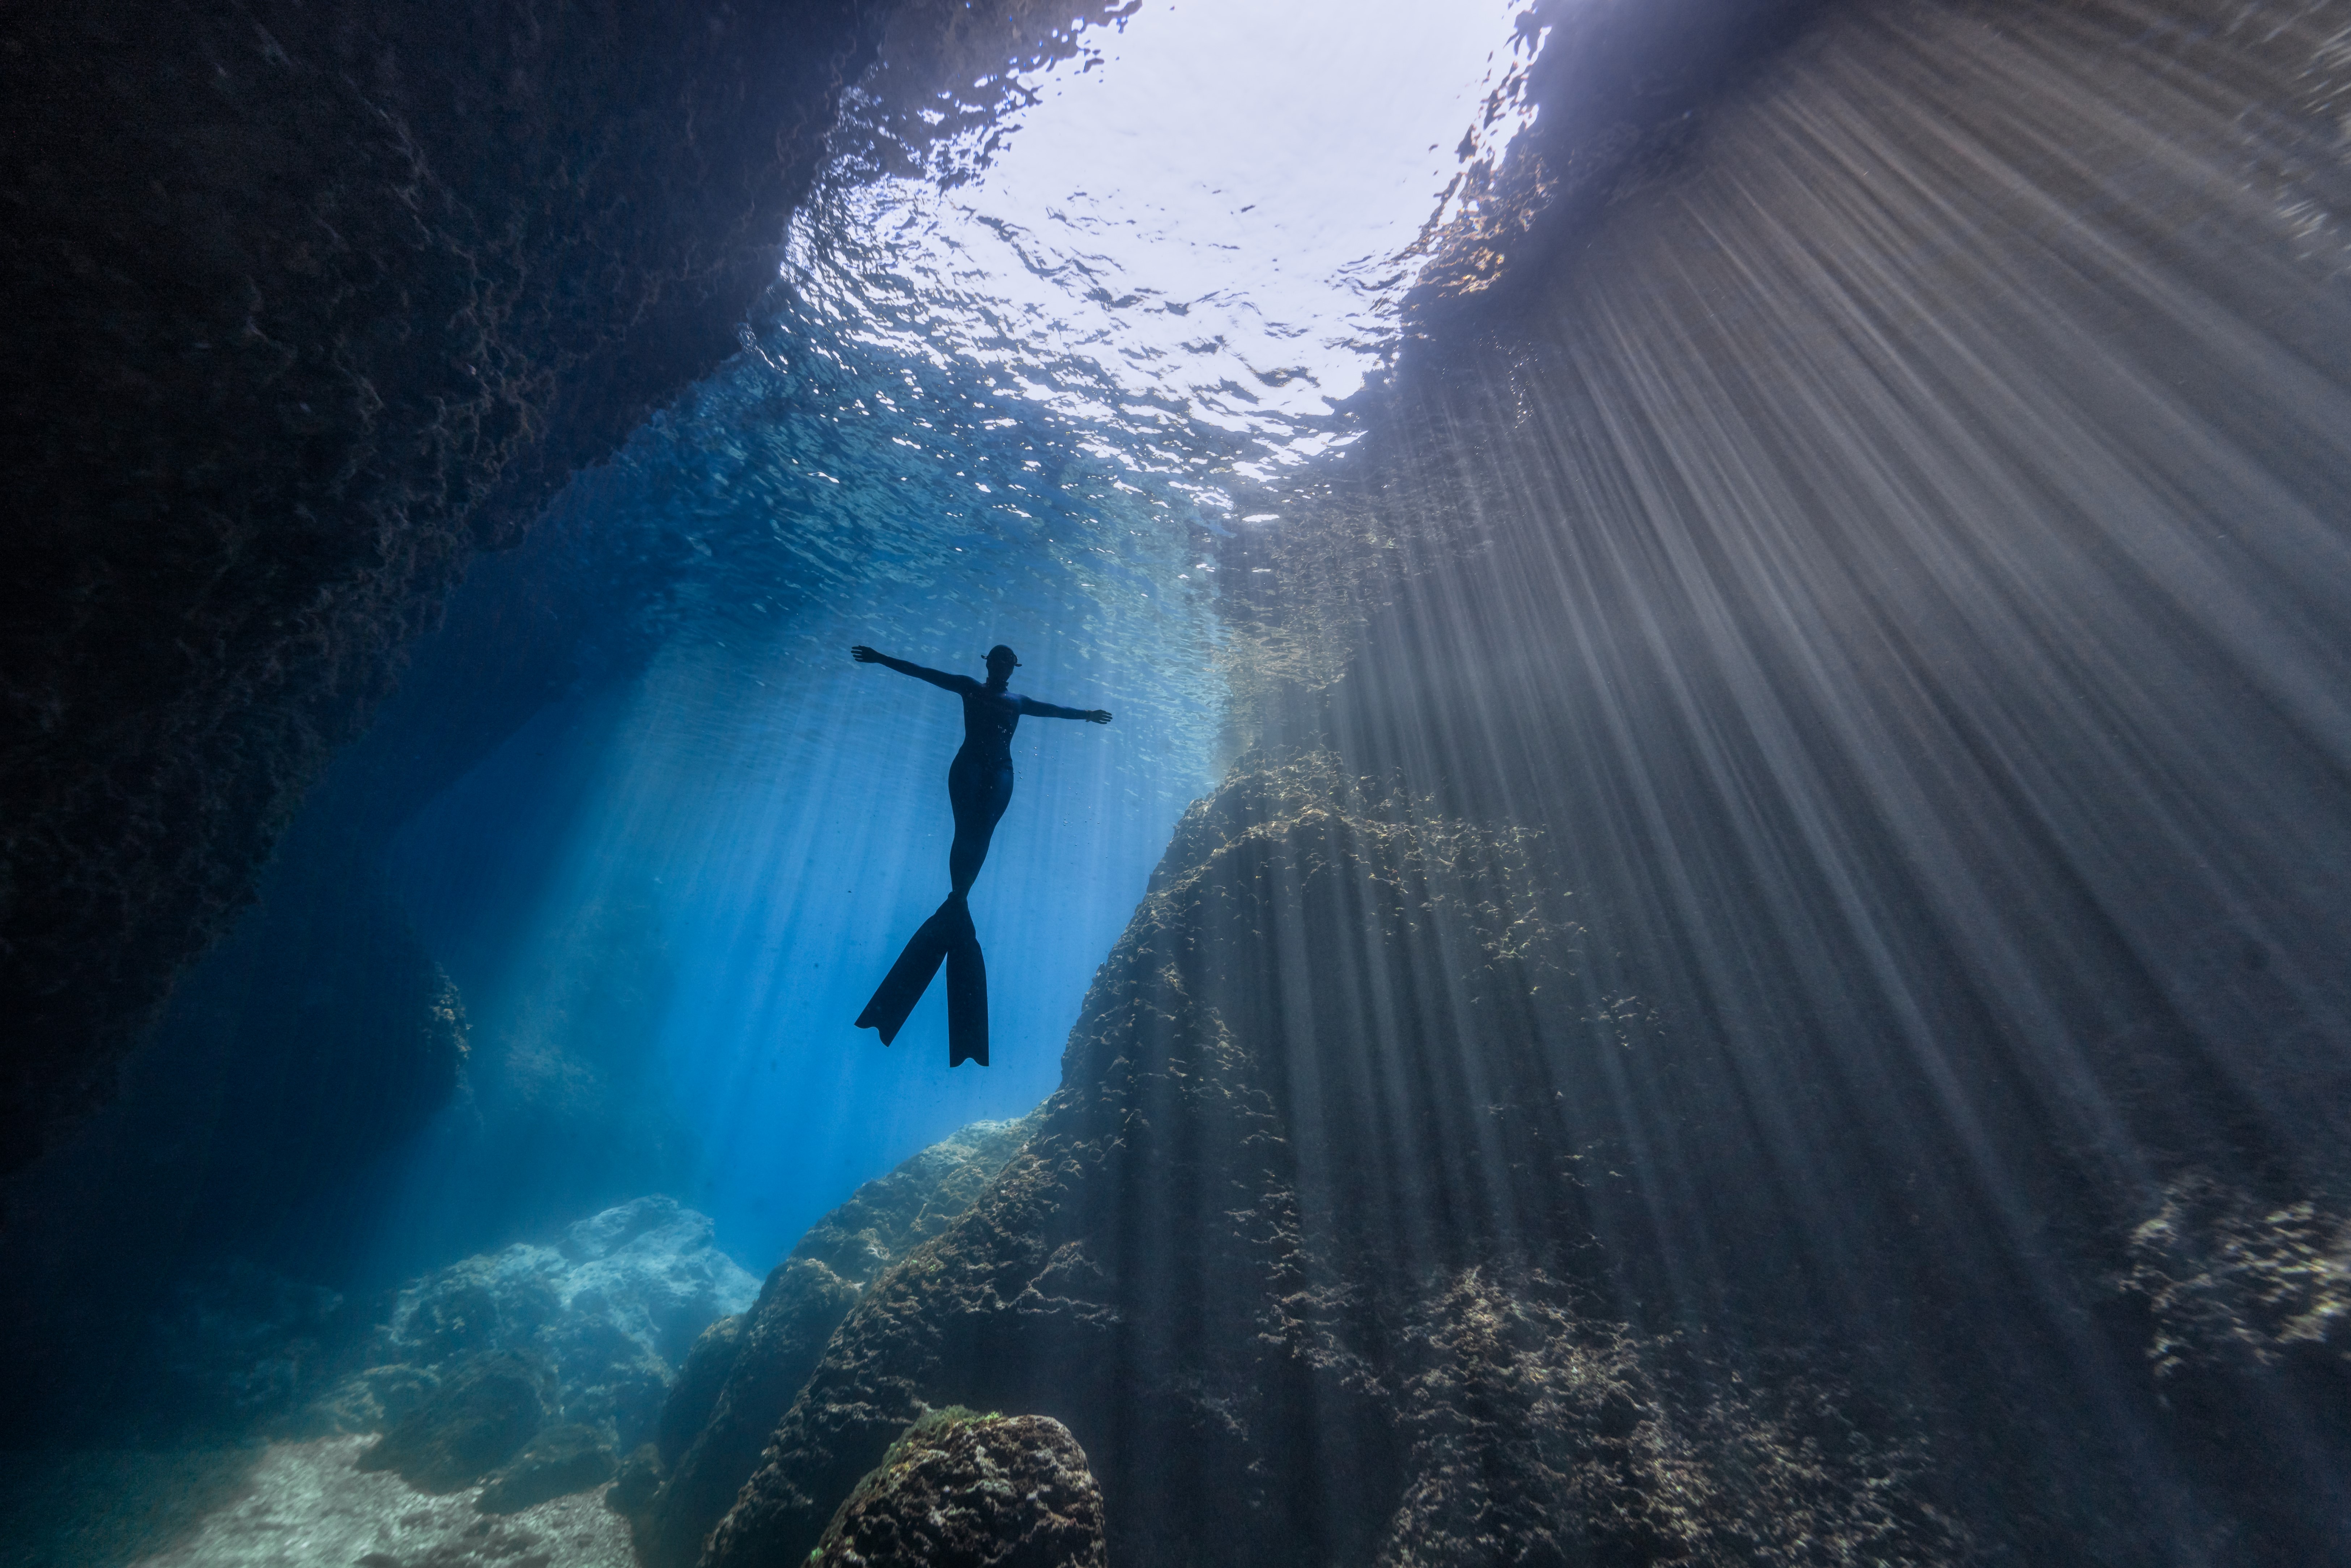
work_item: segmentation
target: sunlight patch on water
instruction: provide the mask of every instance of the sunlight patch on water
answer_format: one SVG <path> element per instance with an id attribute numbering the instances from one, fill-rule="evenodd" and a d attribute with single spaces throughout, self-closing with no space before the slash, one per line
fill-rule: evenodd
<path id="1" fill-rule="evenodd" d="M 1351 427 L 1332 407 L 1359 392 L 1397 343 L 1401 298 L 1418 276 L 1426 243 L 1462 201 L 1464 166 L 1497 156 L 1526 119 L 1515 73 L 1541 39 L 1514 0 L 1458 0 L 1373 8 L 1318 0 L 1263 7 L 1238 0 L 1186 0 L 1081 33 L 1078 57 L 1016 78 L 1018 107 L 925 152 L 921 172 L 860 180 L 845 167 L 794 224 L 785 277 L 800 302 L 864 342 L 916 360 L 982 370 L 999 392 L 1098 428 L 1094 455 L 1148 470 L 1181 467 L 1185 451 L 1222 453 L 1250 478 L 1344 442 Z"/>

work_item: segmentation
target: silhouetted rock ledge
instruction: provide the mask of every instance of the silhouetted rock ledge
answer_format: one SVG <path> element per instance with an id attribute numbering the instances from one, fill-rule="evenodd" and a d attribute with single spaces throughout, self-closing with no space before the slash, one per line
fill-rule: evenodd
<path id="1" fill-rule="evenodd" d="M 618 1496 L 613 1502 L 631 1513 L 639 1555 L 654 1568 L 683 1568 L 697 1560 L 705 1539 L 760 1462 L 761 1451 L 862 1288 L 916 1247 L 942 1234 L 1023 1145 L 1036 1124 L 1035 1115 L 1019 1121 L 974 1123 L 857 1189 L 849 1200 L 810 1228 L 789 1258 L 770 1274 L 749 1312 L 715 1323 L 697 1341 L 659 1419 L 657 1442 L 665 1474 L 658 1491 L 641 1503 Z"/>
<path id="2" fill-rule="evenodd" d="M 918 1563 L 935 1568 L 1103 1568 L 1107 1562 L 1100 1491 L 1081 1449 L 1065 1427 L 1047 1416 L 985 1415 L 952 1407 L 927 1415 L 912 1425 L 840 1507 L 809 1562 L 821 1568 L 872 1568 Z"/>
<path id="3" fill-rule="evenodd" d="M 1552 1102 L 1557 1064 L 1536 1049 L 1535 1007 L 1572 1018 L 1577 930 L 1535 873 L 1538 844 L 1435 815 L 1310 756 L 1249 760 L 1184 820 L 1148 896 L 1092 987 L 1037 1132 L 967 1214 L 872 1285 L 834 1335 L 702 1561 L 709 1568 L 799 1561 L 911 1421 L 947 1405 L 1049 1414 L 1081 1442 L 1102 1491 L 1110 1555 L 1125 1567 L 1204 1563 L 1802 1561 L 1821 1551 L 1893 1563 L 1960 1556 L 1958 1535 L 1914 1490 L 1930 1450 L 1906 1416 L 1849 1400 L 1828 1357 L 1789 1345 L 1773 1377 L 1742 1386 L 1675 1333 L 1641 1329 L 1607 1311 L 1580 1156 L 1529 1109 Z"/>

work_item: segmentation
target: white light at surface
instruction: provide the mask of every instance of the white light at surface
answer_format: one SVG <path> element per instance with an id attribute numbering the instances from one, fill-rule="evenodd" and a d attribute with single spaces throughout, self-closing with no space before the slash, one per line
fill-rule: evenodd
<path id="1" fill-rule="evenodd" d="M 803 294 L 859 322 L 860 336 L 936 363 L 956 358 L 996 371 L 1002 390 L 1134 436 L 1206 434 L 1252 477 L 1343 440 L 1330 406 L 1356 393 L 1398 336 L 1398 304 L 1418 273 L 1420 240 L 1441 217 L 1466 160 L 1497 158 L 1527 115 L 1520 104 L 1479 126 L 1485 105 L 1529 47 L 1510 0 L 1458 0 L 1380 8 L 1319 0 L 1269 6 L 1239 0 L 1154 4 L 1118 28 L 1085 32 L 1088 57 L 1023 80 L 1029 100 L 987 133 L 1000 140 L 976 179 L 951 184 L 898 175 L 835 187 L 795 229 L 788 275 Z"/>

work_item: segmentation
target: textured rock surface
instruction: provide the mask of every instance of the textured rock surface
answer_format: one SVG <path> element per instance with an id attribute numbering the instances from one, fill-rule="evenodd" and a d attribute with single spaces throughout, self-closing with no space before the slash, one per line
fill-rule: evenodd
<path id="1" fill-rule="evenodd" d="M 1917 1437 L 1892 1418 L 1829 1448 L 1791 1436 L 1771 1416 L 1662 1392 L 1660 1343 L 1566 1301 L 1550 1280 L 1593 1277 L 1580 1158 L 1519 1096 L 1548 1080 L 1526 1009 L 1573 986 L 1576 932 L 1521 841 L 1428 815 L 1311 757 L 1250 763 L 1186 818 L 1148 898 L 1097 980 L 1036 1134 L 967 1216 L 875 1283 L 833 1339 L 705 1558 L 713 1568 L 798 1559 L 814 1546 L 841 1500 L 927 1406 L 1020 1409 L 1057 1417 L 1083 1443 L 1106 1498 L 1111 1557 L 1126 1563 L 1655 1560 L 1707 1546 L 1841 1539 L 1891 1561 L 1935 1559 L 1951 1549 L 1951 1532 L 1899 1488 Z M 1484 1030 L 1473 1058 L 1458 1030 Z M 1456 1076 L 1483 1067 L 1479 1092 Z"/>
<path id="2" fill-rule="evenodd" d="M 1400 1362 L 1401 1433 L 1410 1444 L 1405 1490 L 1376 1560 L 1384 1564 L 1562 1563 L 1677 1562 L 1768 1563 L 1951 1562 L 1967 1556 L 1965 1532 L 1933 1514 L 1909 1489 L 1925 1452 L 1865 1430 L 1848 1391 L 1808 1379 L 1801 1366 L 1774 1365 L 1768 1375 L 1728 1387 L 1679 1343 L 1651 1340 L 1577 1312 L 1573 1292 L 1538 1274 L 1506 1281 L 1475 1269 L 1458 1277 L 1408 1330 Z"/>
<path id="3" fill-rule="evenodd" d="M 2212 1372 L 2247 1374 L 2300 1362 L 2311 1370 L 2351 1376 L 2351 1222 L 2306 1200 L 2268 1203 L 2191 1172 L 2167 1185 L 2162 1207 L 2137 1228 L 2131 1238 L 2132 1267 L 2121 1282 L 2124 1292 L 2143 1301 L 2154 1326 L 2146 1350 L 2151 1370 L 2161 1380 L 2187 1379 Z"/>
<path id="4" fill-rule="evenodd" d="M 2339 1522 L 2351 1500 L 2351 1223 L 2339 1209 L 2304 1198 L 2264 1198 L 2192 1169 L 2166 1184 L 2161 1207 L 2131 1232 L 2128 1266 L 2118 1281 L 2168 1434 L 2208 1485 L 2231 1500 L 2251 1526 L 2250 1553 L 2270 1561 L 2324 1561 L 2343 1543 Z"/>
<path id="5" fill-rule="evenodd" d="M 674 1466 L 704 1430 L 737 1362 L 749 1313 L 737 1313 L 716 1320 L 697 1337 L 664 1404 L 653 1437 L 653 1448 L 662 1466 Z"/>
<path id="6" fill-rule="evenodd" d="M 714 1325 L 697 1343 L 660 1423 L 660 1455 L 667 1472 L 659 1492 L 632 1518 L 639 1552 L 655 1568 L 690 1564 L 758 1462 L 760 1452 L 863 1286 L 960 1216 L 1030 1134 L 1034 1116 L 1020 1121 L 973 1124 L 857 1189 L 847 1202 L 817 1223 L 767 1280 L 753 1308 L 738 1322 Z"/>
<path id="7" fill-rule="evenodd" d="M 870 1568 L 917 1563 L 935 1568 L 1103 1568 L 1107 1561 L 1100 1492 L 1079 1445 L 1061 1423 L 1040 1416 L 1006 1416 L 951 1409 L 928 1414 L 912 1425 L 842 1503 L 809 1561 L 824 1568 Z"/>
<path id="8" fill-rule="evenodd" d="M 466 1356 L 501 1351 L 521 1355 L 549 1371 L 552 1413 L 565 1421 L 599 1428 L 618 1451 L 626 1451 L 650 1432 L 676 1373 L 700 1333 L 720 1315 L 739 1312 L 754 1295 L 754 1278 L 711 1245 L 711 1221 L 666 1197 L 650 1197 L 616 1207 L 571 1226 L 556 1247 L 524 1243 L 462 1260 L 404 1287 L 365 1354 L 371 1367 L 341 1384 L 323 1404 L 319 1416 L 345 1428 L 371 1425 L 379 1401 L 407 1387 L 410 1369 L 444 1368 Z"/>
<path id="9" fill-rule="evenodd" d="M 760 6 L 496 3 L 444 15 L 341 5 L 89 2 L 12 16 L 0 61 L 0 186 L 12 217 L 1 244 L 12 492 L 20 516 L 0 553 L 0 994 L 14 1025 L 0 1102 L 0 1166 L 20 1165 L 57 1125 L 109 1095 L 113 1061 L 151 1014 L 172 972 L 220 932 L 302 789 L 385 690 L 397 661 L 477 541 L 507 538 L 571 468 L 605 453 L 646 410 L 734 350 L 743 308 L 769 280 L 787 212 L 807 183 L 841 75 L 869 45 L 847 0 Z"/>

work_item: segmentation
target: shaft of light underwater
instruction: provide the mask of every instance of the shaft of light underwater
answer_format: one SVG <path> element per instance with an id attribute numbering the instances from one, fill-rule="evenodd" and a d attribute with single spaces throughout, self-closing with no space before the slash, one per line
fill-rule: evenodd
<path id="1" fill-rule="evenodd" d="M 1322 698 L 1265 698 L 1273 731 L 1324 737 L 1464 817 L 1539 831 L 1576 909 L 1573 983 L 1525 1008 L 1570 1145 L 1587 1153 L 1594 1233 L 1635 1281 L 1623 1311 L 1659 1325 L 1757 1322 L 1884 1349 L 1922 1406 L 1967 1409 L 2053 1475 L 2081 1474 L 2089 1450 L 2144 1475 L 2149 1523 L 2116 1552 L 2200 1562 L 2199 1523 L 2137 1405 L 2148 1366 L 2105 1337 L 2146 1239 L 2210 1182 L 2282 1223 L 2316 1194 L 2322 1229 L 2343 1215 L 2351 852 L 2351 580 L 2346 176 L 2337 124 L 2351 81 L 2343 8 L 1970 7 L 1881 5 L 1842 13 L 1713 118 L 1675 163 L 1614 202 L 1591 240 L 1511 300 L 1511 326 L 1433 353 L 1310 523 L 1245 555 L 1278 569 L 1238 634 L 1314 681 L 1301 646 L 1345 636 L 1353 659 Z M 1375 1207 L 1405 1269 L 1438 1267 L 1463 1213 L 1509 1213 L 1527 1184 L 1503 1123 L 1428 1126 L 1423 1021 L 1374 1029 L 1373 1087 L 1296 1086 L 1310 1102 L 1361 1094 L 1395 1139 Z M 2318 1543 L 2344 1494 L 2338 1466 L 2291 1396 L 2243 1420 Z M 1465 1045 L 1458 1097 L 1510 1099 L 1497 1054 Z M 1463 1041 L 1493 1037 L 1490 1005 L 1433 976 L 1444 1002 Z M 2340 1296 L 2338 1261 L 2308 1260 L 2318 1312 Z M 1375 975 L 1387 937 L 1366 927 L 1362 967 Z M 2054 1410 L 2100 1411 L 2095 1437 Z"/>

